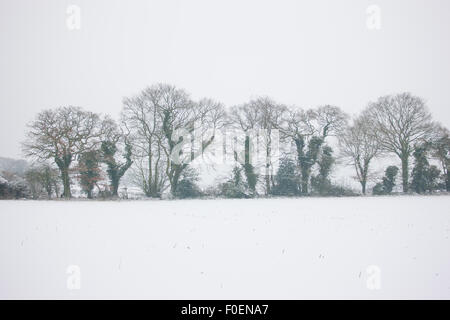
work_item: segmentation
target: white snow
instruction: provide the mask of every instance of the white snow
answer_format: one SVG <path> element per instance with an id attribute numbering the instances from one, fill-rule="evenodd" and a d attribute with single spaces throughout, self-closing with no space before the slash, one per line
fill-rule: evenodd
<path id="1" fill-rule="evenodd" d="M 224 299 L 379 298 L 450 298 L 450 196 L 412 197 L 394 197 L 231 200 L 139 201 L 104 202 L 98 201 L 0 201 L 0 298 L 75 298 Z M 73 277 L 65 272 L 70 265 L 80 266 L 80 290 L 68 290 L 67 281 Z M 380 289 L 371 290 L 375 275 L 366 273 L 371 265 L 379 266 Z"/>

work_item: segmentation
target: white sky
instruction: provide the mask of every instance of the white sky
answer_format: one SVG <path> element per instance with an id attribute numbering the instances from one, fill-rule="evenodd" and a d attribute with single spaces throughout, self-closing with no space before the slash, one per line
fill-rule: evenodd
<path id="1" fill-rule="evenodd" d="M 435 118 L 450 128 L 450 0 L 348 0 L 266 1 L 158 0 L 154 1 L 70 0 L 0 0 L 0 156 L 21 157 L 20 143 L 24 138 L 25 125 L 42 109 L 66 105 L 77 105 L 91 110 L 116 116 L 120 113 L 122 97 L 136 93 L 146 86 L 158 82 L 167 82 L 185 88 L 195 99 L 205 96 L 220 100 L 228 106 L 244 102 L 258 94 L 268 95 L 280 102 L 306 107 L 328 104 L 338 105 L 351 114 L 358 112 L 370 101 L 384 94 L 408 91 L 425 98 Z M 66 9 L 71 3 L 81 7 L 81 29 L 70 31 L 66 25 Z M 373 3 L 381 7 L 381 30 L 368 30 L 366 8 Z"/>

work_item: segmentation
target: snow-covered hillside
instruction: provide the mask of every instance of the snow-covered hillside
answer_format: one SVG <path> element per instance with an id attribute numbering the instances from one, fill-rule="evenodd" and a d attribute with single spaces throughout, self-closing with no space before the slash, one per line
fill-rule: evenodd
<path id="1" fill-rule="evenodd" d="M 97 201 L 0 201 L 0 298 L 115 298 L 230 299 L 367 298 L 450 298 L 450 196 L 413 197 L 275 199 L 245 200 L 139 201 L 101 202 Z"/>

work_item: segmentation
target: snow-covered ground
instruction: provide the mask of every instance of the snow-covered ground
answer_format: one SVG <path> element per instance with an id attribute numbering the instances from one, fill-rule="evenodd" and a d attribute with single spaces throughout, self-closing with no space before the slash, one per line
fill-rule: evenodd
<path id="1" fill-rule="evenodd" d="M 331 198 L 234 200 L 140 201 L 105 202 L 97 201 L 0 201 L 0 298 L 74 298 L 231 299 L 370 298 L 450 298 L 450 196 L 406 197 Z"/>

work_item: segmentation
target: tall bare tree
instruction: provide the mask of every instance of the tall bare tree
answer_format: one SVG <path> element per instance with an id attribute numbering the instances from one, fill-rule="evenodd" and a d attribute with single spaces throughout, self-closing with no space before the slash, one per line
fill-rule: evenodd
<path id="1" fill-rule="evenodd" d="M 243 166 L 249 187 L 252 192 L 255 192 L 257 171 L 255 167 L 260 165 L 264 167 L 265 193 L 269 194 L 274 184 L 273 152 L 279 141 L 271 141 L 275 138 L 274 130 L 278 130 L 284 119 L 283 117 L 287 110 L 287 107 L 274 101 L 267 97 L 259 97 L 242 105 L 234 107 L 229 111 L 229 120 L 235 128 L 242 130 L 245 135 L 244 139 L 239 139 L 244 146 L 244 153 Z M 262 149 L 257 151 L 262 153 L 261 157 L 263 164 L 256 163 L 256 159 L 251 159 L 252 147 L 254 143 L 258 143 L 258 148 Z"/>
<path id="2" fill-rule="evenodd" d="M 69 106 L 40 112 L 37 116 L 35 120 L 28 125 L 27 141 L 23 142 L 23 150 L 26 155 L 43 161 L 50 159 L 54 161 L 60 171 L 64 191 L 63 196 L 67 198 L 71 198 L 70 179 L 69 173 L 71 164 L 80 155 L 86 152 L 94 149 L 98 146 L 101 133 L 101 121 L 98 115 L 94 113 L 82 110 L 81 108 Z"/>
<path id="3" fill-rule="evenodd" d="M 238 130 L 236 136 L 234 136 L 235 150 L 233 150 L 235 161 L 240 162 L 244 170 L 245 178 L 252 197 L 256 194 L 256 186 L 258 178 L 253 157 L 253 150 L 252 131 L 257 127 L 259 115 L 259 111 L 253 104 L 244 104 L 242 105 L 233 107 L 227 114 L 227 122 L 235 129 L 243 131 L 243 136 L 241 137 Z M 242 159 L 239 159 L 241 155 L 236 145 L 243 145 L 243 155 Z"/>
<path id="4" fill-rule="evenodd" d="M 142 158 L 136 162 L 138 168 L 134 172 L 143 177 L 141 185 L 148 196 L 159 196 L 164 189 L 167 181 L 170 186 L 171 193 L 175 194 L 183 170 L 211 144 L 214 139 L 216 130 L 221 126 L 224 112 L 223 107 L 220 103 L 207 99 L 203 99 L 198 102 L 193 101 L 185 91 L 166 84 L 158 84 L 147 88 L 136 97 L 125 99 L 122 117 L 124 123 L 131 133 L 132 142 L 135 147 L 137 155 Z M 144 156 L 147 161 L 141 161 Z"/>
<path id="5" fill-rule="evenodd" d="M 170 185 L 171 194 L 175 196 L 181 175 L 188 165 L 205 151 L 211 144 L 214 141 L 217 130 L 223 126 L 224 108 L 221 103 L 208 99 L 203 99 L 198 102 L 193 102 L 185 91 L 169 85 L 160 85 L 156 88 L 162 92 L 162 96 L 159 105 L 158 113 L 162 123 L 162 130 L 164 143 L 162 145 L 167 159 L 166 172 Z"/>
<path id="6" fill-rule="evenodd" d="M 167 162 L 165 158 L 165 154 L 162 148 L 162 123 L 158 114 L 159 102 L 161 94 L 159 90 L 155 90 L 155 88 L 147 88 L 137 95 L 123 100 L 123 109 L 121 115 L 122 122 L 130 133 L 129 138 L 134 150 L 133 155 L 135 167 L 131 169 L 134 182 L 142 189 L 146 196 L 151 197 L 160 197 L 161 193 L 167 188 L 167 179 L 165 175 L 166 170 L 165 166 Z"/>
<path id="7" fill-rule="evenodd" d="M 374 135 L 370 122 L 366 116 L 362 115 L 356 118 L 352 126 L 347 128 L 339 138 L 339 144 L 342 156 L 349 160 L 349 164 L 353 166 L 356 172 L 356 178 L 361 185 L 362 193 L 366 195 L 366 187 L 369 174 L 370 163 L 380 152 L 380 145 Z"/>
<path id="8" fill-rule="evenodd" d="M 409 93 L 401 93 L 401 94 L 382 96 L 375 103 L 370 103 L 365 112 L 369 117 L 377 139 L 382 149 L 387 152 L 392 153 L 398 156 L 401 162 L 402 170 L 402 176 L 403 192 L 407 192 L 409 187 L 409 160 L 411 155 L 414 150 L 414 145 L 430 139 L 434 131 L 434 125 L 430 114 L 422 98 L 414 96 Z"/>

